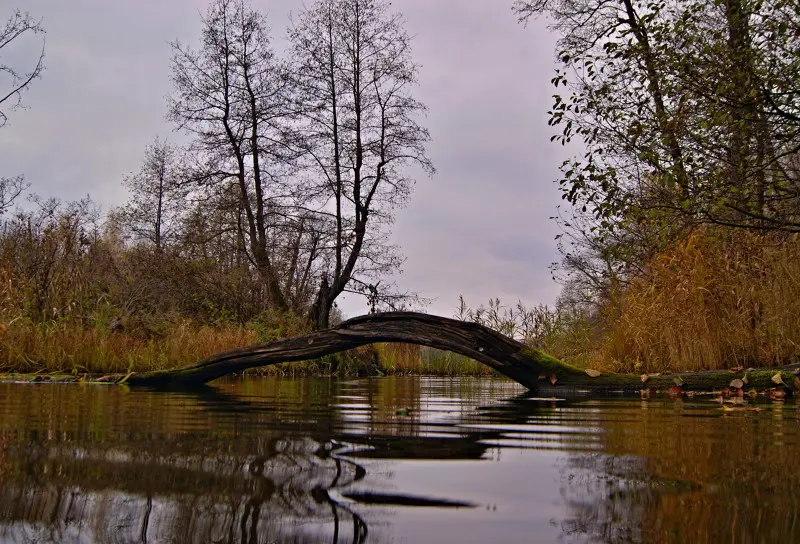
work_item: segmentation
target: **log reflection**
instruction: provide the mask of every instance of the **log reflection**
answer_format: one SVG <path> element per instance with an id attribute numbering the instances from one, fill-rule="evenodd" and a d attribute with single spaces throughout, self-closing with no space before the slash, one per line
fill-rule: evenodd
<path id="1" fill-rule="evenodd" d="M 232 543 L 315 542 L 450 541 L 460 536 L 476 538 L 471 523 L 496 527 L 497 542 L 511 537 L 514 526 L 525 534 L 550 529 L 564 541 L 635 542 L 799 541 L 800 535 L 800 479 L 795 468 L 800 443 L 799 414 L 794 403 L 761 403 L 756 411 L 724 409 L 708 400 L 647 401 L 571 399 L 567 401 L 533 400 L 483 381 L 414 379 L 338 382 L 323 380 L 264 380 L 206 389 L 190 394 L 137 392 L 127 395 L 115 388 L 37 387 L 0 389 L 0 542 L 209 542 Z M 554 507 L 541 522 L 533 519 L 527 505 L 544 499 L 544 507 Z"/>
<path id="2" fill-rule="evenodd" d="M 344 430 L 340 415 L 335 409 L 315 413 L 313 429 L 304 422 L 294 422 L 292 413 L 245 400 L 236 395 L 209 387 L 191 394 L 191 404 L 202 407 L 211 432 L 169 432 L 168 428 L 140 429 L 135 422 L 124 432 L 78 433 L 55 424 L 48 429 L 4 433 L 6 437 L 17 435 L 19 440 L 5 440 L 1 455 L 8 461 L 0 473 L 0 540 L 67 542 L 87 538 L 99 542 L 215 542 L 238 543 L 282 542 L 364 542 L 369 534 L 368 523 L 358 511 L 363 502 L 342 492 L 365 478 L 367 471 L 357 457 L 376 458 L 376 452 L 397 457 L 437 458 L 446 449 L 446 457 L 479 459 L 487 448 L 478 443 L 487 433 L 467 434 L 443 441 L 405 436 L 351 434 Z M 406 496 L 401 493 L 396 496 L 396 506 L 417 502 L 428 507 L 471 506 L 446 499 Z M 238 432 L 230 417 L 245 420 L 249 429 Z M 253 432 L 253 426 L 263 426 L 263 431 Z"/>

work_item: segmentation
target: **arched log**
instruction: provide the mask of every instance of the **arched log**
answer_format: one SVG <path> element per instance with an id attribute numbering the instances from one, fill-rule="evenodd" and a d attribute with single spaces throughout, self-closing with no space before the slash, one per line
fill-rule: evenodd
<path id="1" fill-rule="evenodd" d="M 132 386 L 139 385 L 173 387 L 190 386 L 209 382 L 222 376 L 251 368 L 286 362 L 308 360 L 374 343 L 387 342 L 411 343 L 454 352 L 474 359 L 529 388 L 535 388 L 541 370 L 558 361 L 537 350 L 532 349 L 519 342 L 478 324 L 413 312 L 389 312 L 361 316 L 346 321 L 336 327 L 296 337 L 220 353 L 189 367 L 168 371 L 160 371 L 130 376 L 126 383 Z"/>
<path id="2" fill-rule="evenodd" d="M 180 369 L 131 375 L 124 381 L 127 385 L 173 388 L 182 388 L 200 385 L 229 374 L 278 363 L 308 360 L 374 343 L 397 342 L 416 344 L 457 353 L 474 359 L 532 390 L 542 387 L 553 388 L 587 389 L 591 391 L 637 391 L 644 388 L 665 388 L 681 383 L 684 390 L 704 390 L 727 387 L 733 378 L 743 377 L 743 373 L 732 374 L 727 371 L 713 371 L 649 377 L 645 385 L 639 375 L 606 373 L 592 377 L 582 370 L 560 361 L 540 351 L 478 324 L 413 312 L 389 312 L 361 316 L 349 320 L 336 327 L 296 337 L 220 353 L 191 366 Z M 761 389 L 774 386 L 775 370 L 750 371 L 746 372 L 749 386 Z M 793 385 L 795 365 L 779 371 L 788 390 Z"/>

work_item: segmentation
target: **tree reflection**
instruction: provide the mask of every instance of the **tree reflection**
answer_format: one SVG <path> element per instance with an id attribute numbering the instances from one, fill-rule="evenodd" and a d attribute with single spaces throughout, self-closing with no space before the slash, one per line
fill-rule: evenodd
<path id="1" fill-rule="evenodd" d="M 562 511 L 553 521 L 565 541 L 635 542 L 796 541 L 800 533 L 800 479 L 795 468 L 800 439 L 795 404 L 762 404 L 760 412 L 726 412 L 709 401 L 651 401 L 573 398 L 567 401 L 532 400 L 524 396 L 511 398 L 481 381 L 430 381 L 423 392 L 417 378 L 368 381 L 350 385 L 328 380 L 267 380 L 209 387 L 190 394 L 143 392 L 125 395 L 116 388 L 38 387 L 0 389 L 0 542 L 204 542 L 237 543 L 305 542 L 356 543 L 383 540 L 383 528 L 401 526 L 407 508 L 466 508 L 475 505 L 458 497 L 414 496 L 401 490 L 410 480 L 392 479 L 395 468 L 422 465 L 404 460 L 464 461 L 523 459 L 513 496 L 542 499 L 526 471 L 544 450 L 555 450 L 559 460 L 551 467 L 561 474 L 551 492 Z M 477 485 L 487 506 L 501 493 L 488 470 Z M 500 457 L 500 451 L 531 454 Z M 485 507 L 470 512 L 478 518 Z"/>
<path id="2" fill-rule="evenodd" d="M 794 406 L 777 403 L 763 403 L 757 406 L 760 412 L 741 410 L 731 416 L 709 401 L 679 401 L 633 403 L 607 407 L 599 414 L 597 423 L 603 430 L 603 451 L 572 455 L 563 471 L 565 477 L 562 494 L 568 513 L 561 527 L 565 537 L 586 536 L 601 542 L 796 542 L 800 536 L 800 477 L 796 471 L 797 454 L 800 443 Z"/>
<path id="3" fill-rule="evenodd" d="M 309 408 L 307 417 L 314 421 L 313 429 L 289 407 L 282 408 L 251 401 L 210 386 L 170 404 L 189 412 L 199 407 L 206 419 L 202 430 L 171 429 L 173 418 L 153 428 L 151 420 L 131 420 L 127 426 L 99 430 L 112 407 L 97 402 L 98 418 L 75 427 L 49 420 L 44 428 L 24 428 L 30 423 L 23 418 L 5 420 L 3 455 L 5 462 L 0 478 L 0 540 L 70 542 L 88 534 L 91 541 L 147 541 L 255 543 L 262 542 L 365 542 L 369 524 L 357 510 L 364 497 L 347 498 L 342 492 L 362 480 L 367 473 L 357 456 L 393 452 L 401 456 L 438 456 L 443 447 L 431 439 L 413 438 L 410 446 L 403 435 L 348 433 L 338 410 Z M 449 439 L 444 447 L 450 456 L 480 458 L 486 448 L 477 444 L 485 432 Z M 417 504 L 431 507 L 470 506 L 464 502 L 420 498 Z M 414 504 L 414 497 L 387 495 L 389 504 Z"/>

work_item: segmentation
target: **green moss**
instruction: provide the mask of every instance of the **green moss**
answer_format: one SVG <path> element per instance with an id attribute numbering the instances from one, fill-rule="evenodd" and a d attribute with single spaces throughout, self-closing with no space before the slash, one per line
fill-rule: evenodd
<path id="1" fill-rule="evenodd" d="M 539 350 L 532 348 L 525 348 L 519 352 L 523 357 L 532 361 L 539 366 L 542 374 L 585 374 L 582 370 L 569 364 L 559 360 Z"/>

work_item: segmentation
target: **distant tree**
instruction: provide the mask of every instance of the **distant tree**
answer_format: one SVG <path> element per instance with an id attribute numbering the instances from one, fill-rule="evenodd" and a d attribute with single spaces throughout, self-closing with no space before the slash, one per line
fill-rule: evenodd
<path id="1" fill-rule="evenodd" d="M 434 168 L 424 152 L 430 135 L 417 119 L 425 112 L 425 106 L 412 95 L 418 69 L 411 56 L 410 37 L 404 29 L 402 16 L 388 11 L 388 3 L 375 0 L 321 0 L 301 11 L 290 31 L 295 96 L 299 113 L 297 146 L 306 162 L 301 188 L 330 219 L 332 230 L 327 240 L 319 288 L 309 315 L 317 328 L 327 328 L 334 302 L 346 289 L 365 293 L 374 308 L 379 294 L 377 282 L 353 281 L 360 276 L 381 275 L 399 266 L 399 258 L 384 241 L 385 226 L 391 223 L 393 210 L 408 198 L 413 182 L 403 170 L 408 164 L 416 164 L 430 174 Z"/>
<path id="2" fill-rule="evenodd" d="M 142 165 L 138 172 L 125 177 L 123 182 L 131 194 L 129 201 L 120 211 L 120 218 L 135 239 L 150 242 L 158 252 L 162 252 L 166 245 L 174 241 L 178 230 L 178 221 L 183 209 L 185 191 L 181 185 L 181 169 L 179 148 L 157 137 L 146 149 Z"/>
<path id="3" fill-rule="evenodd" d="M 23 176 L 16 176 L 12 177 L 0 177 L 0 217 L 11 207 L 13 203 L 28 186 Z"/>

